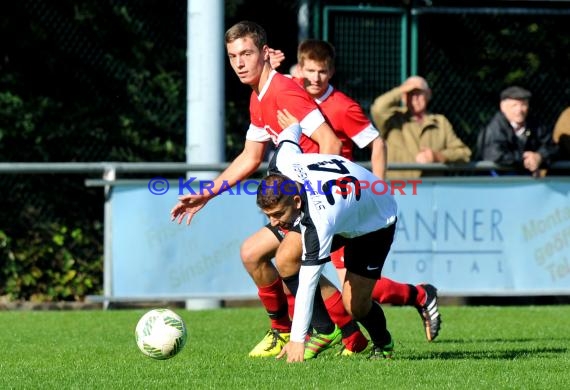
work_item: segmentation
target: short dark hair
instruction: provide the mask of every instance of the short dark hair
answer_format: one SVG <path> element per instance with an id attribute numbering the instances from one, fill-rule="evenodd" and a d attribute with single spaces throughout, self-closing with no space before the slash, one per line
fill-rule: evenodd
<path id="1" fill-rule="evenodd" d="M 267 44 L 267 35 L 265 30 L 257 23 L 245 20 L 247 21 L 242 21 L 235 24 L 226 31 L 225 36 L 225 43 L 227 44 L 241 38 L 250 37 L 258 48 L 261 49 Z"/>
<path id="2" fill-rule="evenodd" d="M 297 52 L 297 61 L 302 67 L 306 60 L 310 60 L 325 63 L 329 69 L 334 69 L 335 65 L 335 50 L 333 45 L 326 41 L 314 39 L 306 39 L 299 44 Z"/>
<path id="3" fill-rule="evenodd" d="M 256 202 L 259 208 L 264 209 L 273 207 L 279 203 L 284 199 L 292 197 L 299 194 L 299 190 L 296 182 L 284 175 L 280 174 L 270 174 L 262 179 L 257 190 L 257 197 Z"/>

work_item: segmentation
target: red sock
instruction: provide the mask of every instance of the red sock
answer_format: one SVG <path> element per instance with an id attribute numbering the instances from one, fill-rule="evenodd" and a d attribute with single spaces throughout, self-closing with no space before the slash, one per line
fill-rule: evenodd
<path id="1" fill-rule="evenodd" d="M 341 328 L 347 324 L 352 321 L 352 318 L 345 309 L 344 305 L 342 301 L 342 296 L 340 292 L 336 291 L 335 293 L 324 301 L 327 310 L 332 320 L 335 324 Z"/>
<path id="2" fill-rule="evenodd" d="M 383 277 L 375 284 L 372 294 L 372 299 L 380 303 L 387 303 L 397 305 L 413 305 L 417 306 L 419 302 L 423 302 L 425 299 L 425 292 L 423 289 L 409 284 L 399 283 L 387 278 Z"/>
<path id="3" fill-rule="evenodd" d="M 420 306 L 424 305 L 427 297 L 426 298 L 426 293 L 424 288 L 420 285 L 416 285 L 415 287 L 417 290 L 417 295 L 416 299 L 415 306 Z"/>
<path id="4" fill-rule="evenodd" d="M 270 318 L 271 327 L 281 332 L 290 332 L 291 328 L 291 321 L 288 314 L 288 308 L 287 299 L 284 292 L 281 278 L 277 278 L 276 281 L 267 286 L 262 287 L 258 287 L 258 295 Z"/>
<path id="5" fill-rule="evenodd" d="M 358 325 L 347 312 L 342 301 L 342 294 L 337 290 L 333 295 L 324 301 L 327 310 L 333 322 L 341 329 L 343 337 L 342 342 L 348 350 L 355 352 L 359 352 L 365 349 L 368 343 L 368 341 L 361 331 Z"/>
<path id="6" fill-rule="evenodd" d="M 368 344 L 368 340 L 360 330 L 356 322 L 352 322 L 356 327 L 357 330 L 353 331 L 347 336 L 342 338 L 343 345 L 349 350 L 353 352 L 361 352 L 366 348 Z M 344 331 L 343 334 L 344 337 Z M 344 329 L 347 327 L 343 328 Z"/>

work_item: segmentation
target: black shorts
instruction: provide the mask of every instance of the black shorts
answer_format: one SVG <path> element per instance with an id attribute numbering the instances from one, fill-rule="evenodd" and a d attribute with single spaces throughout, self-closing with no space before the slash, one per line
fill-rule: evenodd
<path id="1" fill-rule="evenodd" d="M 282 242 L 284 238 L 288 231 L 291 231 L 296 232 L 300 234 L 301 230 L 300 229 L 300 225 L 295 225 L 292 229 L 288 230 L 286 230 L 276 226 L 275 227 L 270 224 L 272 223 L 269 223 L 264 226 L 267 228 L 276 236 L 280 243 L 281 242 Z"/>
<path id="2" fill-rule="evenodd" d="M 346 270 L 361 276 L 372 279 L 380 279 L 382 269 L 391 247 L 395 233 L 396 222 L 385 228 L 357 237 L 351 238 L 347 238 L 340 236 L 333 237 L 332 250 L 344 246 L 344 265 Z"/>

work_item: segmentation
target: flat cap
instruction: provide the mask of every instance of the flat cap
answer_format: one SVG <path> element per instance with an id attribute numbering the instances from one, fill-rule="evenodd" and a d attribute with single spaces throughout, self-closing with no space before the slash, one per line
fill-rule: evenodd
<path id="1" fill-rule="evenodd" d="M 531 92 L 521 87 L 517 86 L 512 86 L 503 90 L 500 95 L 500 99 L 503 100 L 508 99 L 525 100 L 529 100 L 532 96 Z"/>

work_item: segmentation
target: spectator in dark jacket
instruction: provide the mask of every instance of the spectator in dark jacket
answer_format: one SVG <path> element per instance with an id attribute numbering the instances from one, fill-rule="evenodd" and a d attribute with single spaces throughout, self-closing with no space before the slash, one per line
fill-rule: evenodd
<path id="1" fill-rule="evenodd" d="M 484 130 L 479 134 L 478 145 L 479 159 L 493 162 L 499 165 L 515 168 L 517 174 L 530 174 L 534 176 L 539 176 L 539 168 L 546 168 L 556 154 L 556 147 L 552 140 L 551 131 L 528 115 L 531 92 L 519 86 L 511 86 L 502 91 L 500 95 L 500 109 L 491 120 Z"/>

